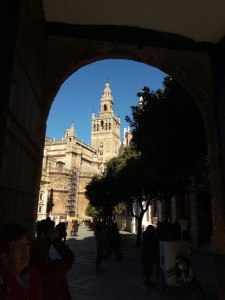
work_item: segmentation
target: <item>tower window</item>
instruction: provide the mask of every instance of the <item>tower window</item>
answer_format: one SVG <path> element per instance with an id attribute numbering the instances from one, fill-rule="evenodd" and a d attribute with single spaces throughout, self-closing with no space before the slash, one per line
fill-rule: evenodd
<path id="1" fill-rule="evenodd" d="M 96 125 L 94 123 L 94 131 L 96 131 Z"/>
<path id="2" fill-rule="evenodd" d="M 97 124 L 97 131 L 99 131 L 99 124 Z"/>
<path id="3" fill-rule="evenodd" d="M 57 162 L 57 168 L 59 172 L 63 172 L 63 165 L 65 165 L 61 162 Z M 60 180 L 60 179 L 59 178 L 59 180 Z"/>
<path id="4" fill-rule="evenodd" d="M 111 123 L 109 123 L 109 130 L 111 130 Z"/>
<path id="5" fill-rule="evenodd" d="M 104 107 L 104 111 L 107 111 L 107 105 L 105 103 Z"/>
<path id="6" fill-rule="evenodd" d="M 107 130 L 108 126 L 107 122 L 105 125 L 105 130 Z"/>
<path id="7" fill-rule="evenodd" d="M 104 121 L 101 121 L 101 126 L 103 130 L 104 128 Z"/>

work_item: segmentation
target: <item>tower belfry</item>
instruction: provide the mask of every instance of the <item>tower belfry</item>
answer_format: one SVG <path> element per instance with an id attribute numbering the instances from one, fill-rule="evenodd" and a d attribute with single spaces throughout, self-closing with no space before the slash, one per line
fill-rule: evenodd
<path id="1" fill-rule="evenodd" d="M 113 112 L 114 101 L 113 100 L 112 94 L 108 80 L 108 75 L 107 80 L 100 102 L 101 106 L 101 111 L 99 112 L 99 116 L 92 115 L 92 121 L 91 142 L 91 146 L 94 148 L 98 147 L 100 154 L 99 160 L 104 166 L 107 161 L 111 158 L 118 155 L 119 151 L 120 139 L 120 119 L 115 116 Z"/>
<path id="2" fill-rule="evenodd" d="M 105 85 L 105 88 L 103 92 L 103 95 L 102 95 L 100 103 L 101 103 L 101 112 L 106 112 L 110 111 L 113 112 L 113 106 L 114 104 L 112 95 L 109 82 L 107 81 Z"/>

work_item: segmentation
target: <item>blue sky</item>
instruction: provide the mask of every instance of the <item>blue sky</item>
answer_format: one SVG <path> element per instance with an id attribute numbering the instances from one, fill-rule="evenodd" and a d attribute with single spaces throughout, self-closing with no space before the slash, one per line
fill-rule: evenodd
<path id="1" fill-rule="evenodd" d="M 77 138 L 87 144 L 91 145 L 91 119 L 93 111 L 98 115 L 100 110 L 100 102 L 102 94 L 104 90 L 106 81 L 108 76 L 114 102 L 114 115 L 120 116 L 121 124 L 121 139 L 122 137 L 124 128 L 129 125 L 125 120 L 126 115 L 132 116 L 130 107 L 138 104 L 139 99 L 136 94 L 146 85 L 152 90 L 156 90 L 162 87 L 163 78 L 168 75 L 155 68 L 145 64 L 127 60 L 103 60 L 88 65 L 80 69 L 69 77 L 62 85 L 52 105 L 47 122 L 46 136 L 60 140 L 65 134 L 65 130 L 71 127 L 73 122 Z"/>

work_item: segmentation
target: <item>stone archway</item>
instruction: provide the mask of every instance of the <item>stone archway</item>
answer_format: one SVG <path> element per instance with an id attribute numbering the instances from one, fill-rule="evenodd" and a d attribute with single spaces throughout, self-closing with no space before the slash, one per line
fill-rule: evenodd
<path id="1" fill-rule="evenodd" d="M 217 165 L 218 174 L 214 174 L 213 178 L 215 178 L 217 188 L 215 190 L 221 190 L 222 186 L 218 189 L 219 179 L 221 175 L 222 169 L 218 167 L 221 163 L 219 148 L 219 142 L 215 102 L 212 67 L 210 57 L 207 53 L 184 50 L 178 50 L 147 46 L 142 46 L 105 41 L 88 40 L 80 38 L 50 37 L 48 45 L 47 66 L 47 72 L 45 84 L 45 117 L 46 121 L 53 100 L 62 83 L 74 72 L 80 68 L 90 63 L 100 60 L 109 58 L 114 59 L 128 59 L 141 62 L 155 67 L 169 74 L 187 90 L 193 98 L 201 111 L 206 130 L 210 160 Z M 214 168 L 212 167 L 211 173 Z"/>
<path id="2" fill-rule="evenodd" d="M 29 6 L 30 1 L 4 1 L 6 9 L 2 24 L 2 37 L 4 46 L 0 48 L 2 63 L 3 82 L 0 130 L 0 164 L 1 170 L 0 177 L 1 221 L 15 220 L 24 223 L 32 230 L 35 220 L 35 213 L 37 209 L 37 204 L 46 122 L 52 102 L 62 82 L 71 74 L 83 66 L 100 59 L 111 58 L 130 59 L 154 66 L 171 75 L 193 96 L 202 114 L 206 129 L 210 160 L 211 178 L 215 218 L 214 229 L 217 245 L 217 255 L 225 255 L 224 227 L 225 223 L 225 211 L 222 166 L 220 147 L 218 136 L 218 128 L 223 126 L 223 113 L 220 120 L 217 119 L 216 104 L 213 85 L 215 74 L 212 69 L 210 49 L 205 49 L 198 43 L 190 47 L 186 40 L 175 37 L 172 43 L 168 42 L 169 36 L 151 31 L 142 32 L 136 29 L 127 35 L 128 28 L 102 26 L 103 34 L 98 35 L 90 25 L 87 37 L 81 31 L 85 28 L 77 27 L 71 31 L 60 33 L 46 30 L 46 22 L 41 1 L 37 1 Z M 221 300 L 223 288 L 223 264 L 218 264 L 218 277 L 221 290 Z M 222 100 L 224 92 L 222 79 L 220 85 L 220 96 Z M 223 69 L 220 65 L 220 70 L 223 75 Z M 225 57 L 221 53 L 221 61 Z M 112 35 L 105 36 L 109 31 Z"/>
<path id="3" fill-rule="evenodd" d="M 217 203 L 223 194 L 223 189 L 221 159 L 219 149 L 219 142 L 214 94 L 213 77 L 210 56 L 206 53 L 190 51 L 168 49 L 155 47 L 124 44 L 116 42 L 90 40 L 79 38 L 50 37 L 48 45 L 48 53 L 52 53 L 47 58 L 47 74 L 45 84 L 45 118 L 47 119 L 48 113 L 52 102 L 58 90 L 63 82 L 74 72 L 83 66 L 96 61 L 109 58 L 120 59 L 129 59 L 145 63 L 160 69 L 170 75 L 186 89 L 192 96 L 201 111 L 205 126 L 207 139 L 212 181 L 212 192 L 216 201 L 214 201 L 214 209 L 216 209 L 215 203 Z"/>
<path id="4" fill-rule="evenodd" d="M 117 42 L 89 40 L 80 38 L 50 37 L 48 45 L 48 53 L 52 54 L 47 56 L 47 74 L 45 84 L 45 118 L 47 119 L 48 113 L 52 102 L 57 92 L 61 85 L 73 72 L 86 65 L 93 62 L 104 59 L 126 59 L 138 61 L 156 67 L 169 74 L 187 90 L 192 96 L 200 110 L 204 121 L 207 139 L 210 168 L 212 199 L 213 206 L 214 226 L 214 234 L 216 242 L 217 254 L 217 268 L 220 274 L 224 272 L 221 267 L 221 254 L 225 253 L 225 244 L 221 236 L 224 230 L 225 220 L 224 190 L 222 168 L 222 163 L 219 142 L 218 122 L 215 101 L 212 65 L 210 57 L 208 53 L 185 50 L 178 50 L 156 47 L 125 44 Z"/>

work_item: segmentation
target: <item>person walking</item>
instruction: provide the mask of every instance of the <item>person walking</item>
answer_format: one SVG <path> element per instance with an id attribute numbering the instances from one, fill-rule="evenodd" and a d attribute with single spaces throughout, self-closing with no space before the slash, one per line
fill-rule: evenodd
<path id="1" fill-rule="evenodd" d="M 158 239 L 156 235 L 154 226 L 150 225 L 149 225 L 143 233 L 143 243 L 141 257 L 142 262 L 143 266 L 143 274 L 145 277 L 145 285 L 148 286 L 152 286 L 154 285 L 152 281 L 150 281 L 150 278 L 153 272 L 153 267 L 159 263 L 159 243 Z"/>
<path id="2" fill-rule="evenodd" d="M 96 262 L 96 270 L 97 272 L 101 271 L 100 272 L 104 271 L 102 268 L 102 262 L 105 246 L 105 235 L 103 223 L 100 221 L 99 220 L 96 224 L 95 230 L 94 233 L 96 240 L 96 247 L 97 251 Z"/>
<path id="3" fill-rule="evenodd" d="M 75 221 L 74 224 L 74 236 L 76 236 L 78 232 L 78 229 L 79 225 L 77 221 Z"/>
<path id="4" fill-rule="evenodd" d="M 70 236 L 73 236 L 74 234 L 74 225 L 72 220 L 71 222 L 70 220 L 69 225 Z"/>
<path id="5" fill-rule="evenodd" d="M 122 260 L 123 257 L 121 247 L 121 237 L 118 229 L 116 223 L 114 223 L 111 221 L 108 225 L 106 233 L 106 250 L 104 255 L 104 259 L 110 259 L 111 256 L 114 250 L 117 258 L 117 260 Z"/>

